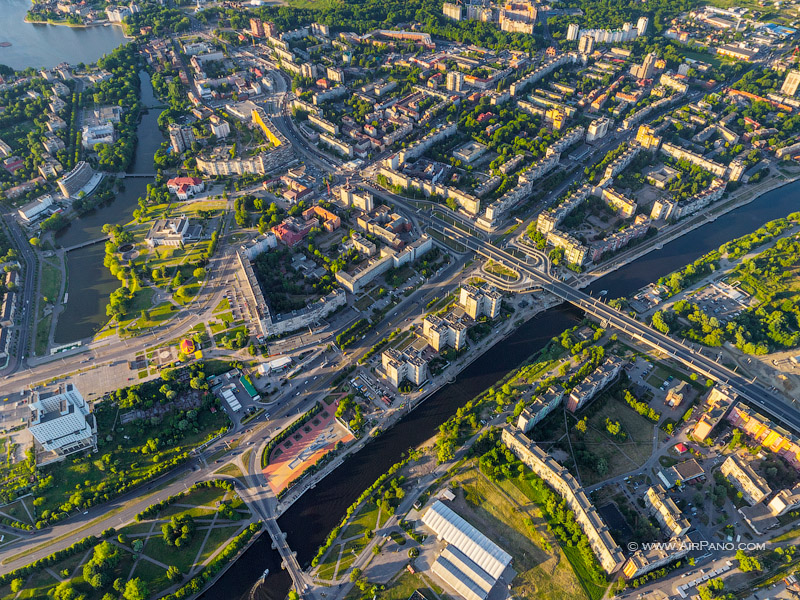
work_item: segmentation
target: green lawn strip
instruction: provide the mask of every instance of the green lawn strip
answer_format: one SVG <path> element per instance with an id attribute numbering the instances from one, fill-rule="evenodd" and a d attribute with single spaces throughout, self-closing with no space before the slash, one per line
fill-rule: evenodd
<path id="1" fill-rule="evenodd" d="M 368 531 L 372 531 L 377 527 L 378 511 L 378 507 L 371 501 L 363 504 L 360 510 L 351 520 L 340 539 L 347 539 L 359 535 L 363 535 Z"/>
<path id="2" fill-rule="evenodd" d="M 140 329 L 144 329 L 161 325 L 173 317 L 177 312 L 177 308 L 172 303 L 165 301 L 151 308 L 146 308 L 148 319 L 142 319 L 140 314 L 136 324 Z"/>
<path id="3" fill-rule="evenodd" d="M 325 561 L 320 564 L 318 569 L 317 576 L 320 579 L 329 580 L 333 579 L 336 570 L 336 566 L 342 546 L 338 544 L 331 547 L 327 553 Z"/>
<path id="4" fill-rule="evenodd" d="M 386 585 L 385 591 L 379 593 L 378 598 L 381 600 L 407 600 L 416 590 L 420 590 L 425 597 L 434 600 L 437 596 L 444 597 L 443 590 L 437 586 L 429 584 L 428 580 L 423 579 L 419 574 L 413 574 L 403 569 L 400 575 Z"/>
<path id="5" fill-rule="evenodd" d="M 160 566 L 145 559 L 140 559 L 133 573 L 133 578 L 138 577 L 147 582 L 151 597 L 156 594 L 172 585 L 166 575 L 166 570 Z"/>
<path id="6" fill-rule="evenodd" d="M 213 553 L 232 539 L 243 526 L 242 524 L 213 528 L 210 532 L 202 553 L 199 560 L 200 564 L 204 563 Z"/>
<path id="7" fill-rule="evenodd" d="M 213 473 L 228 475 L 239 478 L 243 477 L 241 470 L 236 464 L 229 463 L 218 469 Z"/>
<path id="8" fill-rule="evenodd" d="M 367 541 L 362 538 L 346 543 L 340 562 L 337 576 L 341 577 L 345 574 L 357 557 L 363 550 L 366 545 Z"/>
<path id="9" fill-rule="evenodd" d="M 130 536 L 136 534 L 144 534 L 149 532 L 151 528 L 152 524 L 150 523 L 131 523 L 117 530 L 119 533 L 124 534 Z"/>
<path id="10" fill-rule="evenodd" d="M 198 528 L 193 534 L 190 542 L 181 548 L 177 548 L 167 545 L 162 536 L 155 536 L 148 539 L 143 551 L 144 554 L 166 565 L 175 566 L 183 573 L 188 573 L 191 568 L 194 564 L 194 560 L 201 547 L 206 534 L 207 530 Z"/>
<path id="11" fill-rule="evenodd" d="M 199 518 L 210 517 L 215 514 L 216 510 L 212 508 L 199 507 L 187 508 L 182 506 L 172 505 L 165 509 L 159 514 L 159 518 L 162 519 L 170 518 L 177 515 L 189 515 L 196 519 Z"/>
<path id="12" fill-rule="evenodd" d="M 242 325 L 214 335 L 214 339 L 215 343 L 219 344 L 224 337 L 233 338 L 237 336 L 241 330 L 246 336 L 248 334 L 247 327 Z"/>
<path id="13" fill-rule="evenodd" d="M 576 576 L 581 585 L 591 600 L 601 600 L 606 592 L 607 586 L 598 585 L 593 579 L 591 574 L 587 569 L 579 550 L 575 547 L 561 545 L 562 549 Z"/>
<path id="14" fill-rule="evenodd" d="M 23 590 L 16 598 L 20 599 L 47 598 L 47 591 L 58 583 L 45 569 L 32 574 L 25 582 Z M 14 594 L 12 594 L 7 598 L 14 598 Z"/>

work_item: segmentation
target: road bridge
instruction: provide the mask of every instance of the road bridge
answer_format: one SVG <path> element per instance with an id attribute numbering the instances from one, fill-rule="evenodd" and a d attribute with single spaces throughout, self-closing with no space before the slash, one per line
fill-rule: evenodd
<path id="1" fill-rule="evenodd" d="M 527 276 L 544 290 L 557 296 L 596 317 L 602 322 L 615 327 L 635 339 L 671 357 L 697 373 L 729 386 L 741 397 L 761 412 L 784 424 L 800 434 L 800 412 L 794 403 L 789 404 L 753 380 L 746 378 L 703 354 L 692 346 L 661 333 L 624 312 L 613 308 L 603 302 L 552 277 L 549 273 L 538 270 L 512 254 L 491 244 L 464 234 L 459 229 L 448 226 L 440 221 L 431 218 L 431 227 L 442 234 L 452 238 L 476 253 L 491 259 Z"/>

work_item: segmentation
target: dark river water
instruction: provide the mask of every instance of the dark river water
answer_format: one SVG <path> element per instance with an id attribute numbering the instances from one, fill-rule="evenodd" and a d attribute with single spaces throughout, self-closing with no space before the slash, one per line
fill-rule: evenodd
<path id="1" fill-rule="evenodd" d="M 59 317 L 55 333 L 55 342 L 60 345 L 93 336 L 107 320 L 105 311 L 110 293 L 119 286 L 118 280 L 103 266 L 104 248 L 102 243 L 67 252 L 68 290 L 70 300 Z M 149 178 L 126 178 L 125 189 L 119 193 L 113 201 L 90 212 L 76 220 L 58 234 L 56 243 L 65 248 L 87 240 L 102 238 L 102 226 L 107 223 L 124 223 L 130 220 L 139 197 L 144 196 L 147 184 L 153 181 Z M 153 156 L 164 139 L 157 125 L 160 110 L 150 110 L 142 115 L 137 131 L 138 137 L 134 161 L 128 173 L 153 173 Z M 145 106 L 155 106 L 157 102 L 147 73 L 140 72 L 142 101 Z"/>
<path id="2" fill-rule="evenodd" d="M 24 23 L 24 17 L 31 4 L 30 0 L 0 0 L 0 42 L 10 42 L 10 46 L 0 48 L 0 62 L 18 70 L 30 67 L 53 67 L 63 62 L 74 64 L 82 62 L 89 64 L 126 42 L 121 26 L 105 26 L 84 28 Z"/>
<path id="3" fill-rule="evenodd" d="M 430 438 L 444 421 L 469 400 L 491 386 L 541 348 L 554 336 L 574 325 L 581 315 L 569 305 L 560 305 L 528 321 L 466 368 L 455 381 L 438 391 L 394 427 L 370 443 L 306 493 L 281 516 L 279 524 L 302 566 L 308 565 L 328 533 L 339 521 L 350 504 L 386 470 L 401 459 L 402 453 Z M 607 289 L 609 298 L 629 295 L 648 283 L 678 268 L 731 239 L 751 232 L 767 221 L 784 216 L 800 209 L 800 181 L 767 193 L 749 204 L 699 228 L 597 281 L 589 288 L 595 292 Z M 201 599 L 208 600 L 255 597 L 259 600 L 282 600 L 292 583 L 286 572 L 280 570 L 280 561 L 265 533 Z M 266 567 L 271 571 L 265 582 L 255 585 Z"/>

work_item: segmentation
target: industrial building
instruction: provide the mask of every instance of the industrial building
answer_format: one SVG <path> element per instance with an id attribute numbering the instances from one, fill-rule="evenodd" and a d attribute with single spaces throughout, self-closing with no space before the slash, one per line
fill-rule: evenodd
<path id="1" fill-rule="evenodd" d="M 434 532 L 439 539 L 447 543 L 447 546 L 434 563 L 432 569 L 434 573 L 466 600 L 485 600 L 512 561 L 511 556 L 442 502 L 438 500 L 422 515 L 422 523 Z"/>

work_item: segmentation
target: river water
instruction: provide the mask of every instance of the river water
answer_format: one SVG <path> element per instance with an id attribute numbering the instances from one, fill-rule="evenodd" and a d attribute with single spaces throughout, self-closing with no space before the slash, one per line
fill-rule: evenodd
<path id="1" fill-rule="evenodd" d="M 432 437 L 440 425 L 462 405 L 492 385 L 547 343 L 549 339 L 575 324 L 581 315 L 569 305 L 560 305 L 530 320 L 475 361 L 451 383 L 435 393 L 418 408 L 391 429 L 370 443 L 306 493 L 280 517 L 279 524 L 302 566 L 308 565 L 330 530 L 338 523 L 348 506 L 390 466 L 400 460 L 402 453 Z M 607 290 L 609 298 L 629 295 L 648 283 L 667 274 L 731 239 L 751 232 L 767 221 L 784 216 L 800 209 L 800 181 L 775 190 L 699 228 L 595 282 L 589 289 L 594 291 Z M 282 600 L 292 584 L 286 572 L 280 570 L 280 560 L 267 535 L 263 534 L 218 582 L 202 596 L 202 600 L 246 599 L 252 595 L 259 600 Z M 255 585 L 266 567 L 271 572 L 263 584 Z"/>
<path id="2" fill-rule="evenodd" d="M 58 319 L 54 340 L 58 345 L 93 336 L 107 320 L 105 310 L 110 293 L 120 284 L 103 265 L 104 244 L 97 244 L 67 253 L 68 289 L 69 301 Z M 147 184 L 153 181 L 149 178 L 126 178 L 125 188 L 113 201 L 86 214 L 74 221 L 57 235 L 57 243 L 62 247 L 68 247 L 88 240 L 103 237 L 102 228 L 105 223 L 123 223 L 129 221 L 140 197 L 145 195 Z M 128 172 L 132 174 L 153 172 L 153 156 L 164 139 L 156 123 L 161 111 L 150 110 L 143 114 L 137 129 L 138 138 L 134 161 Z M 148 74 L 141 71 L 141 100 L 146 107 L 158 105 Z"/>
<path id="3" fill-rule="evenodd" d="M 0 0 L 0 43 L 9 42 L 12 46 L 0 47 L 0 64 L 5 64 L 17 70 L 21 70 L 29 67 L 53 67 L 63 62 L 74 64 L 82 62 L 89 64 L 126 42 L 121 26 L 105 26 L 84 28 L 24 23 L 24 17 L 31 4 L 30 0 Z"/>

